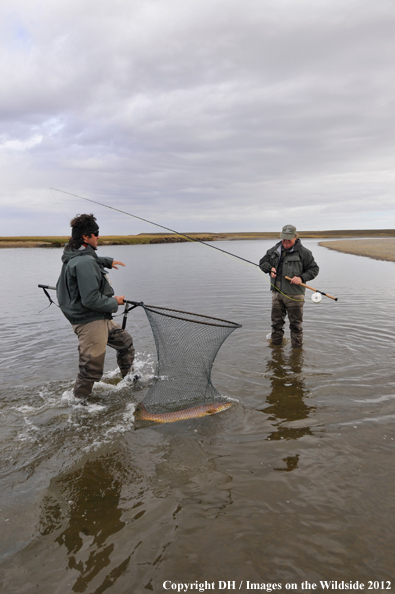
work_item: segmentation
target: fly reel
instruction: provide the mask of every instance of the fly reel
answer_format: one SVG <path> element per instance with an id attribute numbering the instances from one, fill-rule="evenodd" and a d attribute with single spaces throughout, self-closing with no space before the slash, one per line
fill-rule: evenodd
<path id="1" fill-rule="evenodd" d="M 311 300 L 315 303 L 320 303 L 322 300 L 322 294 L 318 292 L 314 292 L 311 296 Z"/>

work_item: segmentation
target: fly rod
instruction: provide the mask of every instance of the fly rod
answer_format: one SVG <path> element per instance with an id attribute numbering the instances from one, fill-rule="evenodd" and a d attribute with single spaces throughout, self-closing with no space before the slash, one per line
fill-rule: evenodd
<path id="1" fill-rule="evenodd" d="M 336 301 L 338 301 L 338 298 L 332 296 L 310 286 L 306 284 L 302 283 L 300 283 L 300 285 L 311 290 L 316 293 L 318 293 Z M 285 277 L 284 278 L 290 281 L 292 280 L 291 278 L 285 275 Z"/>
<path id="2" fill-rule="evenodd" d="M 94 200 L 62 190 L 54 188 L 49 188 L 52 190 L 85 200 L 90 202 L 126 215 L 158 227 L 194 242 L 199 243 L 245 262 L 256 267 L 260 268 L 258 264 L 242 257 L 222 249 L 190 236 L 154 222 L 122 210 Z M 338 299 L 320 291 L 318 291 L 302 283 L 302 285 L 314 291 L 337 301 Z M 287 276 L 287 280 L 290 280 Z"/>
<path id="3" fill-rule="evenodd" d="M 177 235 L 185 238 L 193 242 L 199 243 L 206 246 L 241 260 L 249 264 L 259 267 L 257 264 L 244 258 L 217 247 L 209 244 L 201 240 L 192 237 L 188 235 L 159 224 L 138 216 L 119 209 L 94 200 L 61 190 L 53 188 L 50 189 L 82 199 L 104 207 L 137 219 L 168 231 Z"/>

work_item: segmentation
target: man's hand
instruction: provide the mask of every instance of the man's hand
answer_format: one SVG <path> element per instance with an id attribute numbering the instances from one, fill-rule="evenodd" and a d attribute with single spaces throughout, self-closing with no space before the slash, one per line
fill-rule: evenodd
<path id="1" fill-rule="evenodd" d="M 302 279 L 299 277 L 295 276 L 291 279 L 290 283 L 293 284 L 294 284 L 298 285 L 302 283 Z"/>
<path id="2" fill-rule="evenodd" d="M 119 305 L 123 305 L 125 300 L 124 296 L 114 296 L 114 299 L 116 299 L 118 304 Z"/>
<path id="3" fill-rule="evenodd" d="M 277 274 L 276 273 L 276 269 L 273 267 L 272 267 L 270 275 L 273 279 L 276 278 Z"/>
<path id="4" fill-rule="evenodd" d="M 116 261 L 114 260 L 112 264 L 112 268 L 118 269 L 119 264 L 120 266 L 124 266 L 125 268 L 125 264 L 124 263 L 120 261 Z"/>

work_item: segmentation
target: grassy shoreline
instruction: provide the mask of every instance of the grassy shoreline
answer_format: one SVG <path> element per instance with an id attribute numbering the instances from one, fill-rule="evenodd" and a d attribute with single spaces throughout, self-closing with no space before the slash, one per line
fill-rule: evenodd
<path id="1" fill-rule="evenodd" d="M 145 234 L 122 236 L 102 236 L 99 241 L 99 245 L 128 245 L 183 242 L 190 241 L 181 235 L 160 233 L 152 233 L 150 234 Z M 307 231 L 298 232 L 301 239 L 306 238 L 326 239 L 345 238 L 361 238 L 365 237 L 374 238 L 388 238 L 395 237 L 395 229 L 388 229 L 386 230 L 353 230 Z M 68 240 L 67 236 L 5 236 L 0 238 L 0 248 L 31 247 L 63 247 Z M 196 241 L 246 240 L 279 239 L 279 233 L 271 232 L 235 232 L 231 233 L 187 233 L 187 235 Z"/>

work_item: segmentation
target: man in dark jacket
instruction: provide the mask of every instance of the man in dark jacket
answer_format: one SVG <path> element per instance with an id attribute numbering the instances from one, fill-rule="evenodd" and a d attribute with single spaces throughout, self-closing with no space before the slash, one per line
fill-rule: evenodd
<path id="1" fill-rule="evenodd" d="M 99 234 L 99 228 L 93 215 L 82 214 L 71 220 L 72 236 L 65 248 L 62 258 L 63 265 L 57 284 L 57 296 L 60 308 L 71 324 L 79 340 L 79 371 L 74 388 L 74 395 L 84 401 L 91 393 L 94 383 L 101 379 L 103 373 L 106 344 L 117 350 L 117 360 L 121 374 L 124 378 L 131 369 L 135 353 L 131 336 L 112 320 L 112 316 L 124 302 L 124 296 L 115 296 L 106 274 L 105 268 L 116 268 L 123 263 L 112 258 L 98 257 L 96 253 Z"/>
<path id="2" fill-rule="evenodd" d="M 259 265 L 263 272 L 270 274 L 271 278 L 271 290 L 273 291 L 271 321 L 272 319 L 272 344 L 279 345 L 283 341 L 285 318 L 288 313 L 291 335 L 291 342 L 293 347 L 301 347 L 303 340 L 303 309 L 305 288 L 301 284 L 313 279 L 318 275 L 319 269 L 310 250 L 304 247 L 300 241 L 295 226 L 287 225 L 282 228 L 281 241 L 267 251 L 264 257 L 260 260 Z M 292 280 L 286 280 L 286 275 Z"/>

